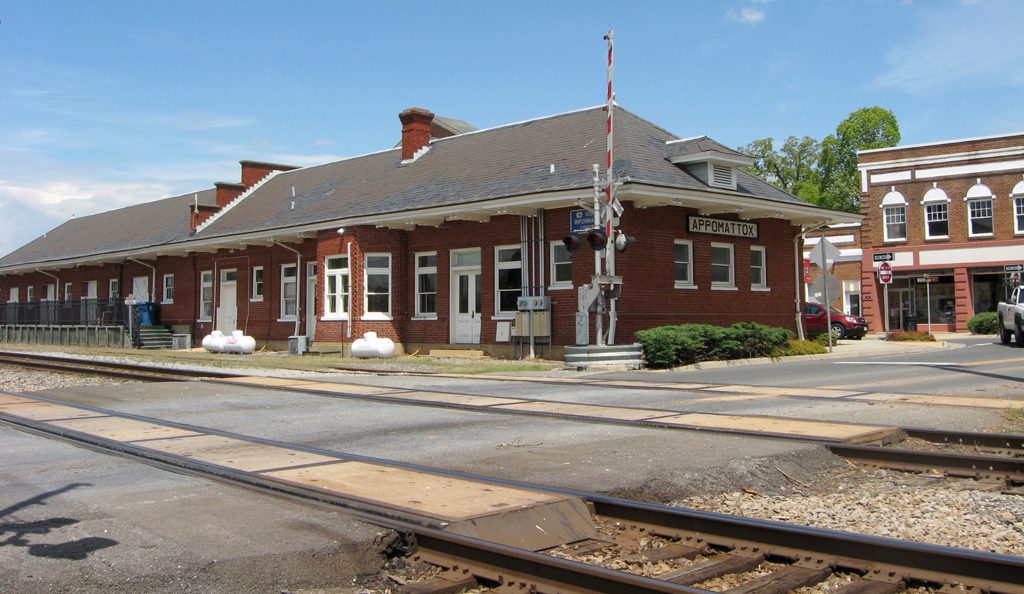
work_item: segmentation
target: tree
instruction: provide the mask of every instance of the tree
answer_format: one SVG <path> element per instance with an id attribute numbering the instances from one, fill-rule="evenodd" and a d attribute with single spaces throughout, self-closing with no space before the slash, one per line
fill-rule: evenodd
<path id="1" fill-rule="evenodd" d="M 820 153 L 820 144 L 808 135 L 800 139 L 790 135 L 779 150 L 775 150 L 773 138 L 758 139 L 739 150 L 755 159 L 755 163 L 746 169 L 751 173 L 779 188 L 804 199 L 814 202 L 818 194 L 818 175 L 816 171 Z"/>
<path id="2" fill-rule="evenodd" d="M 898 123 L 892 111 L 876 106 L 857 109 L 838 125 L 836 133 L 825 138 L 822 142 L 818 168 L 819 176 L 819 205 L 827 208 L 857 212 L 860 206 L 860 187 L 857 166 L 857 151 L 895 146 L 901 140 Z"/>

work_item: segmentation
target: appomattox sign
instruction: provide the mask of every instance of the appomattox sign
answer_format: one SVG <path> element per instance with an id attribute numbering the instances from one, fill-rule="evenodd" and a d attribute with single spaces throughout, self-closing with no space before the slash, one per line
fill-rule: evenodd
<path id="1" fill-rule="evenodd" d="M 758 239 L 758 225 L 754 223 L 716 219 L 712 218 L 697 216 L 688 216 L 688 230 L 692 233 L 701 233 L 732 236 L 754 239 Z"/>

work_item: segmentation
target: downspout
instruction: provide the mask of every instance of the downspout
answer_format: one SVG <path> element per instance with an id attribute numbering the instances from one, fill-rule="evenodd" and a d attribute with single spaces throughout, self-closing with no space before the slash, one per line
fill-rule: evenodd
<path id="1" fill-rule="evenodd" d="M 353 276 L 352 274 L 353 268 L 351 248 L 353 243 L 349 240 L 346 244 L 346 251 L 349 274 L 349 281 L 347 303 L 347 312 L 346 337 L 351 339 L 352 335 L 353 313 L 352 309 L 353 299 Z"/>
<path id="2" fill-rule="evenodd" d="M 276 241 L 273 241 L 272 243 L 296 254 L 296 305 L 295 328 L 294 335 L 299 336 L 301 317 L 302 312 L 301 303 L 302 292 L 301 291 L 301 280 L 302 256 L 300 251 Z"/>
<path id="3" fill-rule="evenodd" d="M 155 291 L 156 281 L 156 267 L 152 265 L 146 263 L 133 258 L 126 258 L 126 260 L 137 263 L 151 269 L 151 275 L 152 281 L 150 285 L 149 295 L 146 296 L 148 302 L 154 302 Z"/>

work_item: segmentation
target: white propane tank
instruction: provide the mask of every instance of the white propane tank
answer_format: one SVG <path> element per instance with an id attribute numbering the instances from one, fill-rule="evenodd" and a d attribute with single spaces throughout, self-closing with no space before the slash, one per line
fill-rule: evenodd
<path id="1" fill-rule="evenodd" d="M 255 338 L 249 336 L 245 336 L 243 332 L 239 330 L 233 331 L 230 337 L 226 336 L 220 331 L 215 330 L 202 339 L 202 345 L 207 351 L 214 352 L 226 352 L 244 354 L 250 354 L 254 352 L 256 344 Z"/>
<path id="2" fill-rule="evenodd" d="M 395 348 L 395 344 L 391 339 L 385 338 L 378 338 L 376 332 L 365 332 L 362 339 L 357 339 L 352 343 L 351 350 L 352 356 L 360 358 L 367 358 L 374 357 L 387 358 L 393 355 Z"/>

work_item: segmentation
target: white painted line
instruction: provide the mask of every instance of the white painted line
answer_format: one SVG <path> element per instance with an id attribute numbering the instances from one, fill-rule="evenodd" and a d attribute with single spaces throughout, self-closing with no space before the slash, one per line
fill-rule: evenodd
<path id="1" fill-rule="evenodd" d="M 881 365 L 904 366 L 930 366 L 953 367 L 963 366 L 958 363 L 932 362 L 871 362 L 847 361 L 845 362 L 835 362 L 832 364 L 843 365 Z"/>

